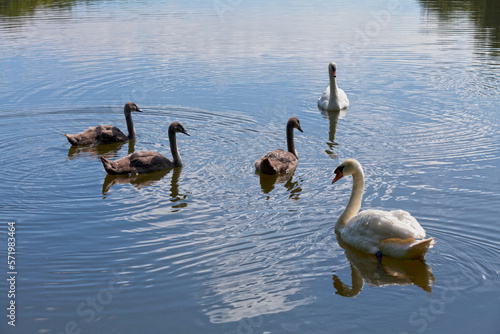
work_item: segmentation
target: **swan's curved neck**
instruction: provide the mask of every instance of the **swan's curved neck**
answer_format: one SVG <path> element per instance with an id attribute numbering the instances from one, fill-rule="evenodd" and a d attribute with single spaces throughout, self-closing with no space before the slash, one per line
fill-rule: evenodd
<path id="1" fill-rule="evenodd" d="M 337 100 L 338 96 L 338 87 L 336 83 L 336 78 L 330 70 L 329 74 L 330 84 L 330 100 L 333 100 L 331 99 Z"/>
<path id="2" fill-rule="evenodd" d="M 335 228 L 335 230 L 340 232 L 346 225 L 351 218 L 358 213 L 361 207 L 362 200 L 364 188 L 364 174 L 361 169 L 357 169 L 353 175 L 353 186 L 350 198 L 344 210 L 338 219 Z"/>
<path id="3" fill-rule="evenodd" d="M 286 132 L 287 142 L 287 147 L 288 151 L 295 155 L 298 159 L 298 154 L 295 148 L 294 139 L 294 128 L 293 124 L 287 124 Z"/>
<path id="4" fill-rule="evenodd" d="M 182 166 L 183 163 L 178 150 L 176 138 L 176 133 L 174 129 L 169 128 L 168 133 L 169 140 L 170 144 L 171 153 L 173 157 L 173 162 L 175 167 Z"/>
<path id="5" fill-rule="evenodd" d="M 125 115 L 127 127 L 128 133 L 128 138 L 131 139 L 135 139 L 135 132 L 133 123 L 131 113 L 130 111 L 125 111 L 124 113 Z"/>

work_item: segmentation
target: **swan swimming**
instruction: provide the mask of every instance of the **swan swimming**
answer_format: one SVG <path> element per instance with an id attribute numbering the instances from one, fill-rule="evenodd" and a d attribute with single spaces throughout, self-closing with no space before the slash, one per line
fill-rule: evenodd
<path id="1" fill-rule="evenodd" d="M 326 88 L 322 95 L 318 100 L 318 107 L 325 110 L 332 111 L 338 111 L 349 107 L 349 101 L 345 92 L 337 86 L 336 79 L 337 74 L 336 73 L 337 65 L 333 62 L 328 65 L 329 78 L 330 84 Z"/>
<path id="2" fill-rule="evenodd" d="M 73 146 L 88 145 L 93 145 L 108 144 L 126 141 L 130 139 L 135 139 L 135 132 L 132 119 L 131 112 L 142 112 L 134 102 L 127 102 L 124 107 L 124 112 L 128 131 L 128 135 L 126 135 L 116 127 L 111 125 L 102 125 L 91 127 L 84 131 L 76 134 L 70 134 L 64 133 L 68 140 Z"/>
<path id="3" fill-rule="evenodd" d="M 300 122 L 296 117 L 292 117 L 288 120 L 286 128 L 287 146 L 287 151 L 279 149 L 271 151 L 267 153 L 256 161 L 254 165 L 255 165 L 256 170 L 263 174 L 273 175 L 280 174 L 287 174 L 293 172 L 298 164 L 298 154 L 295 148 L 293 130 L 296 129 L 303 133 L 303 131 L 300 126 Z"/>
<path id="4" fill-rule="evenodd" d="M 353 188 L 347 205 L 337 221 L 335 231 L 340 234 L 340 238 L 346 243 L 358 249 L 371 254 L 375 254 L 380 258 L 385 255 L 401 259 L 418 259 L 424 257 L 428 249 L 432 247 L 435 242 L 433 238 L 426 238 L 426 233 L 414 217 L 404 210 L 387 211 L 377 210 L 367 210 L 359 212 L 362 200 L 364 187 L 364 173 L 361 165 L 356 159 L 347 159 L 334 170 L 336 175 L 332 182 L 332 185 L 346 175 L 353 175 Z"/>
<path id="5" fill-rule="evenodd" d="M 173 161 L 170 160 L 157 152 L 149 151 L 141 151 L 129 154 L 122 158 L 112 161 L 107 159 L 102 156 L 100 158 L 107 173 L 112 175 L 125 174 L 129 174 L 133 175 L 138 174 L 154 172 L 182 166 L 182 161 L 177 147 L 176 134 L 178 132 L 189 135 L 183 126 L 177 122 L 170 123 L 168 130 L 168 134 Z"/>

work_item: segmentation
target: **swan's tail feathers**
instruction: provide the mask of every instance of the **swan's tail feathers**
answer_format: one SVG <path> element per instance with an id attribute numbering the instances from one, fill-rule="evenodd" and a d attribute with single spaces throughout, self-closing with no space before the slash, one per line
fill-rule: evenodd
<path id="1" fill-rule="evenodd" d="M 102 156 L 100 156 L 100 158 L 103 164 L 104 168 L 108 174 L 115 175 L 119 174 L 116 167 L 114 162 L 107 159 Z"/>
<path id="2" fill-rule="evenodd" d="M 419 259 L 424 258 L 424 257 L 430 247 L 431 249 L 435 243 L 435 242 L 434 238 L 430 238 L 426 239 L 417 241 L 414 245 L 412 245 L 408 252 L 408 259 Z"/>
<path id="3" fill-rule="evenodd" d="M 76 139 L 73 137 L 75 136 L 65 133 L 64 134 L 68 140 L 72 145 L 78 145 L 78 143 Z"/>
<path id="4" fill-rule="evenodd" d="M 409 260 L 422 259 L 425 255 L 430 247 L 431 249 L 435 243 L 434 238 L 430 238 L 422 240 L 417 240 L 413 238 L 405 239 L 390 238 L 382 241 L 381 245 L 380 250 L 383 255 L 391 256 L 397 258 Z"/>
<path id="5" fill-rule="evenodd" d="M 263 158 L 260 165 L 260 172 L 264 174 L 270 175 L 274 175 L 278 173 L 277 172 L 273 166 L 271 164 L 269 160 L 269 158 L 265 157 L 267 158 Z"/>

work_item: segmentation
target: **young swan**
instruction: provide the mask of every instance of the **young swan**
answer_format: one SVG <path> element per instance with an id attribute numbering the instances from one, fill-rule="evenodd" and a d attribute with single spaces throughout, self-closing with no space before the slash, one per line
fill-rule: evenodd
<path id="1" fill-rule="evenodd" d="M 189 135 L 181 124 L 177 122 L 170 123 L 168 130 L 168 134 L 173 161 L 171 161 L 159 153 L 150 151 L 141 151 L 129 154 L 123 158 L 113 161 L 108 160 L 102 156 L 100 158 L 107 173 L 112 175 L 125 174 L 129 174 L 133 175 L 138 174 L 154 172 L 182 166 L 182 161 L 178 151 L 176 139 L 176 133 L 178 132 Z"/>
<path id="2" fill-rule="evenodd" d="M 336 81 L 336 63 L 330 63 L 328 68 L 330 84 L 326 88 L 322 95 L 318 100 L 318 107 L 325 110 L 334 111 L 338 111 L 349 107 L 349 101 L 346 94 L 342 89 L 338 88 Z"/>
<path id="3" fill-rule="evenodd" d="M 360 163 L 353 159 L 347 159 L 334 170 L 336 175 L 332 182 L 332 184 L 348 174 L 353 176 L 353 186 L 351 195 L 347 205 L 337 221 L 335 229 L 345 243 L 370 254 L 375 254 L 380 258 L 385 255 L 401 259 L 419 259 L 424 257 L 427 251 L 435 243 L 433 238 L 424 239 L 427 234 L 414 217 L 407 212 L 402 210 L 391 211 L 373 210 L 367 210 L 359 212 L 362 200 L 364 187 L 364 174 Z"/>
<path id="4" fill-rule="evenodd" d="M 84 131 L 77 134 L 70 134 L 64 133 L 68 140 L 73 146 L 88 145 L 111 144 L 109 143 L 123 142 L 136 137 L 131 114 L 131 111 L 142 112 L 134 102 L 127 102 L 124 107 L 124 112 L 127 125 L 128 136 L 116 127 L 111 125 L 100 125 L 95 127 L 91 127 Z"/>
<path id="5" fill-rule="evenodd" d="M 270 151 L 255 162 L 255 168 L 262 174 L 274 175 L 279 174 L 285 174 L 294 171 L 298 163 L 298 154 L 295 148 L 293 129 L 297 129 L 301 132 L 303 132 L 300 126 L 300 121 L 295 117 L 291 117 L 287 123 L 286 130 L 287 144 L 288 152 L 280 149 Z"/>

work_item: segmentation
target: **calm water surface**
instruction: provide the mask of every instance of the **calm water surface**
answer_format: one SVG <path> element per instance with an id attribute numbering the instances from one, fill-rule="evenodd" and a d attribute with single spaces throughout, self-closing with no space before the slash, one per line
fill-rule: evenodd
<path id="1" fill-rule="evenodd" d="M 16 222 L 16 327 L 8 325 L 7 263 L 1 264 L 0 333 L 390 333 L 500 333 L 500 113 L 500 7 L 497 1 L 372 1 L 355 4 L 321 1 L 272 2 L 226 1 L 88 1 L 44 1 L 27 8 L 12 0 L 0 4 L 0 151 L 4 168 L 0 184 L 2 228 L 0 254 L 7 258 L 7 222 Z M 424 261 L 401 261 L 385 258 L 381 263 L 338 242 L 333 227 L 349 197 L 352 181 L 348 179 L 331 186 L 333 170 L 343 159 L 355 157 L 365 166 L 366 181 L 363 208 L 403 209 L 412 213 L 437 242 Z M 185 167 L 134 178 L 106 176 L 98 157 L 119 158 L 135 150 L 156 150 L 170 157 L 167 128 L 173 120 L 181 122 L 192 136 L 179 136 L 178 143 Z M 123 104 L 131 99 L 145 111 L 133 115 L 138 139 L 124 145 L 72 149 L 62 133 L 75 133 L 97 124 L 114 124 L 124 129 Z M 291 115 L 300 118 L 304 133 L 295 134 L 300 163 L 291 180 L 276 180 L 255 176 L 253 162 L 268 150 L 285 147 L 285 122 Z M 352 100 L 350 110 L 339 114 L 320 112 L 315 104 L 328 82 L 327 63 L 338 62 L 338 82 Z"/>

